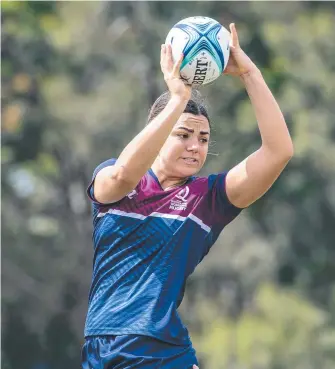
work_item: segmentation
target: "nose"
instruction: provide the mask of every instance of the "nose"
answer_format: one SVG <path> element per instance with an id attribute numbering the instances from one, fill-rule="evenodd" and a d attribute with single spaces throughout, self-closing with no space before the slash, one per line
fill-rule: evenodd
<path id="1" fill-rule="evenodd" d="M 188 142 L 187 149 L 187 151 L 198 152 L 199 147 L 199 143 L 197 139 L 195 139 L 193 140 Z"/>

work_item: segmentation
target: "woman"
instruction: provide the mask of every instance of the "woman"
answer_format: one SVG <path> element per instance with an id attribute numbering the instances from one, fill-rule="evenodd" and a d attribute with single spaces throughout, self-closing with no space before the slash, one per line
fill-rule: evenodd
<path id="1" fill-rule="evenodd" d="M 182 300 L 186 280 L 207 253 L 224 227 L 243 210 L 263 195 L 278 177 L 293 154 L 293 145 L 281 111 L 256 66 L 240 48 L 235 26 L 231 23 L 230 28 L 232 34 L 231 55 L 225 73 L 239 77 L 247 90 L 256 115 L 262 142 L 260 148 L 235 167 L 227 172 L 207 177 L 194 177 L 206 160 L 210 130 L 210 124 L 206 108 L 196 99 L 191 99 L 191 88 L 183 83 L 179 74 L 182 57 L 173 65 L 170 46 L 162 45 L 161 54 L 161 67 L 169 92 L 158 99 L 151 110 L 148 124 L 125 148 L 117 160 L 111 159 L 101 164 L 95 171 L 88 193 L 93 202 L 94 244 L 95 249 L 93 277 L 89 300 L 89 307 L 85 330 L 86 342 L 83 349 L 83 368 L 98 369 L 150 368 L 177 369 L 195 368 L 198 364 L 187 330 L 178 316 L 177 309 Z"/>

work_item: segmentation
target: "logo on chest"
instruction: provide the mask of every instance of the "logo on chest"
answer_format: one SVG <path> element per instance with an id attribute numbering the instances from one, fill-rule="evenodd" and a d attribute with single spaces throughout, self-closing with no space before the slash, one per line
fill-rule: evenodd
<path id="1" fill-rule="evenodd" d="M 182 210 L 186 210 L 188 204 L 187 199 L 188 194 L 189 196 L 189 188 L 187 185 L 186 187 L 178 192 L 171 201 L 169 209 L 174 210 L 180 211 Z"/>

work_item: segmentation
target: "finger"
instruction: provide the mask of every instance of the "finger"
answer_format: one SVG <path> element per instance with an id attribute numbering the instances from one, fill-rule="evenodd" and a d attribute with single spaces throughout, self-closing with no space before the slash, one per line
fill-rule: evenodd
<path id="1" fill-rule="evenodd" d="M 194 365 L 193 364 L 193 369 L 199 369 L 198 366 Z"/>
<path id="2" fill-rule="evenodd" d="M 233 23 L 231 23 L 229 27 L 230 27 L 231 34 L 232 38 L 231 41 L 231 45 L 235 48 L 236 48 L 240 47 L 239 42 L 238 36 L 235 24 Z"/>
<path id="3" fill-rule="evenodd" d="M 166 59 L 167 67 L 169 71 L 172 71 L 174 66 L 172 52 L 172 48 L 170 44 L 168 45 L 166 45 Z"/>
<path id="4" fill-rule="evenodd" d="M 172 74 L 176 77 L 179 77 L 180 75 L 180 69 L 182 62 L 184 58 L 184 56 L 182 53 L 179 58 L 174 65 L 173 68 Z"/>
<path id="5" fill-rule="evenodd" d="M 165 53 L 165 46 L 163 43 L 161 46 L 161 52 L 160 57 L 161 55 L 161 61 L 163 57 L 164 57 Z"/>
<path id="6" fill-rule="evenodd" d="M 165 66 L 166 62 L 166 46 L 167 45 L 163 44 L 161 46 L 161 65 L 164 66 Z"/>
<path id="7" fill-rule="evenodd" d="M 226 67 L 223 72 L 223 74 L 233 74 L 236 70 L 236 66 L 232 63 L 230 58 L 232 57 L 230 55 L 228 63 Z"/>

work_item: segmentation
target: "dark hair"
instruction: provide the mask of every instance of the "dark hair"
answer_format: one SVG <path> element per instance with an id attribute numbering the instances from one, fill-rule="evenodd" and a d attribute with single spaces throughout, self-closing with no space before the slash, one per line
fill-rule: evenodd
<path id="1" fill-rule="evenodd" d="M 210 127 L 211 126 L 206 105 L 205 106 L 205 101 L 202 97 L 199 91 L 195 90 L 192 90 L 191 98 L 188 102 L 186 107 L 183 113 L 188 113 L 196 115 L 202 115 L 207 118 L 208 122 Z M 170 92 L 168 91 L 160 95 L 156 100 L 149 111 L 148 122 L 149 123 L 165 108 L 170 99 Z"/>

